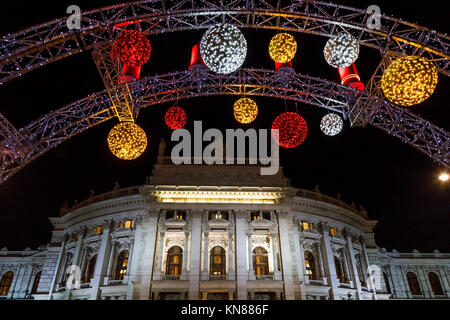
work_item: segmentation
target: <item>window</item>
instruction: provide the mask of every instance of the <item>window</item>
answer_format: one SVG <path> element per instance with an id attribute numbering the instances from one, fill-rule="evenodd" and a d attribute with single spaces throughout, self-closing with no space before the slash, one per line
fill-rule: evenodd
<path id="1" fill-rule="evenodd" d="M 207 294 L 207 300 L 228 300 L 229 298 L 229 296 L 227 292 L 212 292 Z"/>
<path id="2" fill-rule="evenodd" d="M 63 274 L 63 277 L 61 281 L 60 286 L 64 286 L 70 274 L 70 272 L 69 268 L 72 264 L 73 256 L 73 254 L 69 252 L 66 255 L 66 257 L 64 265 L 64 269 L 62 270 Z"/>
<path id="3" fill-rule="evenodd" d="M 226 211 L 219 211 L 215 212 L 209 212 L 209 220 L 216 219 L 221 219 L 228 220 L 228 212 Z"/>
<path id="4" fill-rule="evenodd" d="M 9 271 L 4 274 L 3 275 L 0 282 L 0 296 L 4 296 L 8 295 L 12 282 L 14 277 L 14 273 L 11 271 Z"/>
<path id="5" fill-rule="evenodd" d="M 267 252 L 264 248 L 260 247 L 258 247 L 253 250 L 253 262 L 254 274 L 258 276 L 265 275 L 269 275 L 268 260 L 268 256 Z"/>
<path id="6" fill-rule="evenodd" d="M 90 260 L 88 265 L 87 272 L 84 279 L 84 283 L 88 283 L 94 276 L 95 268 L 97 257 L 97 255 L 94 255 Z"/>
<path id="7" fill-rule="evenodd" d="M 176 214 L 176 219 L 182 220 L 186 220 L 186 211 L 177 211 Z"/>
<path id="8" fill-rule="evenodd" d="M 210 274 L 214 276 L 214 275 L 218 275 L 218 276 L 227 274 L 226 273 L 226 256 L 225 251 L 222 247 L 218 246 L 212 248 L 210 254 Z"/>
<path id="9" fill-rule="evenodd" d="M 313 230 L 315 229 L 315 225 L 313 223 L 309 222 L 301 222 L 300 225 L 302 230 Z"/>
<path id="10" fill-rule="evenodd" d="M 126 222 L 125 220 L 124 227 L 126 228 L 133 229 L 134 227 L 134 220 L 127 220 Z"/>
<path id="11" fill-rule="evenodd" d="M 183 250 L 178 246 L 172 246 L 168 251 L 167 256 L 166 271 L 166 275 L 177 276 L 181 275 L 182 269 Z"/>
<path id="12" fill-rule="evenodd" d="M 334 256 L 334 260 L 336 271 L 336 276 L 338 280 L 342 283 L 345 283 L 344 276 L 342 268 L 341 260 L 336 256 Z"/>
<path id="13" fill-rule="evenodd" d="M 362 258 L 361 254 L 357 254 L 359 255 L 356 255 L 356 264 L 359 277 L 361 285 L 365 287 L 366 285 L 365 280 L 365 276 L 363 266 Z"/>
<path id="14" fill-rule="evenodd" d="M 167 220 L 175 218 L 175 211 L 173 210 L 167 210 L 165 215 L 165 219 Z"/>
<path id="15" fill-rule="evenodd" d="M 101 234 L 103 233 L 103 229 L 102 225 L 97 225 L 99 226 L 95 226 L 93 229 L 93 233 L 94 232 L 100 235 Z"/>
<path id="16" fill-rule="evenodd" d="M 118 258 L 118 262 L 116 274 L 115 279 L 118 280 L 123 280 L 123 279 L 127 272 L 128 262 L 129 254 L 128 250 L 125 250 L 121 252 Z"/>
<path id="17" fill-rule="evenodd" d="M 428 275 L 429 281 L 431 285 L 434 295 L 444 295 L 444 294 L 439 278 L 437 274 L 433 272 L 430 272 Z"/>
<path id="18" fill-rule="evenodd" d="M 333 227 L 330 227 L 329 230 L 329 235 L 332 236 L 336 236 L 338 233 L 337 229 Z"/>
<path id="19" fill-rule="evenodd" d="M 422 295 L 421 289 L 419 283 L 417 276 L 412 272 L 408 272 L 406 276 L 407 276 L 407 279 L 410 290 L 413 296 L 414 295 Z"/>
<path id="20" fill-rule="evenodd" d="M 37 293 L 37 291 L 41 275 L 41 271 L 40 271 L 38 272 L 37 272 L 34 278 L 33 285 L 31 290 L 31 294 L 33 294 Z"/>
<path id="21" fill-rule="evenodd" d="M 276 293 L 274 292 L 255 292 L 254 295 L 254 300 L 276 300 Z"/>
<path id="22" fill-rule="evenodd" d="M 386 273 L 383 273 L 384 279 L 386 290 L 387 293 L 391 294 L 390 284 L 389 283 L 388 277 Z"/>
<path id="23" fill-rule="evenodd" d="M 269 211 L 263 211 L 262 214 L 263 219 L 267 220 L 271 220 L 271 215 Z"/>
<path id="24" fill-rule="evenodd" d="M 79 237 L 78 233 L 74 233 L 71 235 L 72 239 L 74 239 L 76 242 L 78 239 L 78 235 Z"/>
<path id="25" fill-rule="evenodd" d="M 261 219 L 260 212 L 258 211 L 254 211 L 252 212 L 251 213 L 251 221 L 259 220 Z"/>
<path id="26" fill-rule="evenodd" d="M 306 273 L 308 276 L 310 281 L 311 280 L 317 280 L 317 278 L 315 270 L 314 258 L 311 252 L 307 251 L 306 253 L 305 251 L 305 259 Z"/>

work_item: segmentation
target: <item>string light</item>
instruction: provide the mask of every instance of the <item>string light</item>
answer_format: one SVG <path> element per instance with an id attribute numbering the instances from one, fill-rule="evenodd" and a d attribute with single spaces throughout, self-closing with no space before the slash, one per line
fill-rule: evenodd
<path id="1" fill-rule="evenodd" d="M 141 66 L 147 62 L 150 57 L 151 47 L 150 43 L 145 35 L 140 32 L 133 30 L 126 30 L 119 35 L 116 39 L 114 43 L 114 53 L 118 56 L 122 63 L 134 67 Z"/>
<path id="2" fill-rule="evenodd" d="M 335 68 L 343 68 L 347 67 L 351 65 L 355 62 L 358 57 L 359 53 L 359 45 L 357 41 L 353 36 L 346 32 L 342 32 L 328 40 L 323 51 L 325 59 L 329 65 Z"/>
<path id="3" fill-rule="evenodd" d="M 200 43 L 200 51 L 202 59 L 208 68 L 213 71 L 222 74 L 228 74 L 237 70 L 243 63 L 246 57 L 247 51 L 247 41 L 239 29 L 234 26 L 227 24 L 219 24 L 208 29 L 203 36 Z"/>
<path id="4" fill-rule="evenodd" d="M 187 116 L 184 110 L 181 108 L 177 106 L 172 106 L 166 111 L 165 116 L 165 122 L 168 127 L 175 130 L 184 127 L 187 121 Z"/>
<path id="5" fill-rule="evenodd" d="M 332 113 L 329 113 L 323 117 L 320 123 L 320 128 L 323 133 L 329 136 L 333 136 L 337 134 L 342 131 L 343 125 L 343 121 L 341 117 L 336 114 Z"/>
<path id="6" fill-rule="evenodd" d="M 305 120 L 298 114 L 293 112 L 286 112 L 277 116 L 274 121 L 272 125 L 272 130 L 278 129 L 278 134 L 274 131 L 273 136 L 274 141 L 282 147 L 287 148 L 294 148 L 299 146 L 306 139 L 307 133 L 307 124 Z"/>
<path id="7" fill-rule="evenodd" d="M 256 103 L 252 99 L 244 97 L 238 100 L 234 103 L 234 116 L 237 121 L 243 124 L 248 124 L 252 122 L 256 119 L 258 112 L 258 108 Z"/>
<path id="8" fill-rule="evenodd" d="M 112 128 L 109 134 L 107 139 L 109 148 L 114 155 L 119 158 L 125 160 L 131 160 L 135 159 L 141 155 L 145 150 L 147 146 L 147 138 L 144 130 L 133 122 L 121 122 Z"/>
<path id="9" fill-rule="evenodd" d="M 269 45 L 269 54 L 272 59 L 276 62 L 281 63 L 287 63 L 293 59 L 295 55 L 297 48 L 297 43 L 295 39 L 292 35 L 285 33 L 279 33 L 272 38 Z"/>
<path id="10" fill-rule="evenodd" d="M 381 80 L 381 87 L 385 97 L 393 103 L 402 106 L 409 106 L 421 103 L 432 95 L 436 87 L 438 79 L 438 75 L 437 70 L 434 64 L 426 58 L 418 56 L 406 56 L 393 61 L 386 69 Z"/>

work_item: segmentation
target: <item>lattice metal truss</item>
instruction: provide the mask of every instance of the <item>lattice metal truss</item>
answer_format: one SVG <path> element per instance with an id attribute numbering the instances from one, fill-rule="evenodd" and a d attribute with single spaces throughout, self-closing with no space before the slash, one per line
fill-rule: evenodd
<path id="1" fill-rule="evenodd" d="M 325 80 L 295 73 L 282 73 L 271 70 L 253 69 L 243 69 L 238 72 L 225 76 L 206 71 L 183 71 L 141 79 L 130 85 L 130 89 L 136 96 L 136 105 L 142 108 L 179 99 L 219 95 L 252 95 L 293 100 L 335 111 L 347 118 L 351 106 L 355 103 L 359 95 L 364 94 L 345 86 Z M 73 136 L 116 116 L 107 92 L 104 91 L 73 103 L 43 117 L 19 130 L 22 138 L 19 144 L 12 144 L 14 148 L 10 147 L 9 140 L 0 141 L 0 149 L 6 151 L 2 154 L 1 163 L 0 184 L 5 181 L 33 160 Z M 450 162 L 450 134 L 421 118 L 385 101 L 381 107 L 370 114 L 369 123 L 378 128 L 389 133 L 423 152 L 442 165 L 448 167 Z"/>
<path id="2" fill-rule="evenodd" d="M 134 104 L 131 92 L 130 91 L 127 82 L 121 80 L 122 69 L 122 65 L 117 57 L 113 57 L 111 53 L 112 51 L 112 44 L 108 43 L 100 46 L 96 46 L 95 50 L 92 53 L 93 58 L 112 103 L 114 112 L 120 121 L 125 121 L 134 122 Z"/>

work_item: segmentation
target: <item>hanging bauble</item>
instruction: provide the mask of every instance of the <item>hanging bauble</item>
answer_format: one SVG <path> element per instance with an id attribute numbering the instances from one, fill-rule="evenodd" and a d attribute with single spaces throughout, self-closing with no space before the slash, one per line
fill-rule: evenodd
<path id="1" fill-rule="evenodd" d="M 421 103 L 432 95 L 436 87 L 438 80 L 438 73 L 434 63 L 423 57 L 417 56 L 405 56 L 394 61 L 386 68 L 381 80 L 381 87 L 385 97 L 393 103 L 402 106 L 409 106 Z"/>
<path id="2" fill-rule="evenodd" d="M 187 116 L 184 110 L 181 108 L 177 106 L 172 106 L 166 111 L 165 116 L 165 122 L 168 127 L 175 130 L 181 128 L 185 125 L 187 120 Z"/>
<path id="3" fill-rule="evenodd" d="M 277 143 L 282 147 L 289 148 L 294 148 L 298 146 L 303 143 L 306 138 L 307 134 L 307 124 L 305 120 L 298 114 L 293 112 L 286 112 L 277 116 L 274 121 L 272 125 L 272 130 L 278 129 L 278 134 L 275 132 L 273 132 L 273 140 Z"/>
<path id="4" fill-rule="evenodd" d="M 272 38 L 269 45 L 269 54 L 272 59 L 276 62 L 281 63 L 287 63 L 293 59 L 295 55 L 297 48 L 297 43 L 295 39 L 292 35 L 285 33 L 279 33 Z"/>
<path id="5" fill-rule="evenodd" d="M 247 41 L 241 32 L 237 27 L 227 24 L 219 24 L 208 29 L 203 36 L 200 43 L 200 51 L 202 59 L 208 68 L 213 71 L 222 74 L 228 74 L 237 70 L 243 63 L 246 57 L 247 49 Z"/>
<path id="6" fill-rule="evenodd" d="M 132 160 L 140 156 L 145 150 L 147 146 L 147 138 L 145 133 L 143 129 L 139 126 L 132 122 L 121 122 L 112 128 L 108 136 L 107 140 L 109 148 L 114 155 L 119 158 L 125 160 Z"/>
<path id="7" fill-rule="evenodd" d="M 256 119 L 258 112 L 258 108 L 256 103 L 252 99 L 244 97 L 238 100 L 234 103 L 234 116 L 237 121 L 243 124 L 248 124 L 252 122 Z"/>
<path id="8" fill-rule="evenodd" d="M 329 113 L 323 117 L 320 123 L 320 128 L 323 133 L 329 136 L 333 136 L 337 134 L 342 130 L 343 126 L 343 122 L 342 118 L 338 115 L 333 113 Z"/>
<path id="9" fill-rule="evenodd" d="M 146 36 L 142 33 L 134 30 L 126 30 L 121 33 L 114 41 L 114 52 L 119 58 L 122 63 L 133 67 L 141 66 L 149 60 L 151 51 L 151 46 L 149 41 Z"/>
<path id="10" fill-rule="evenodd" d="M 357 41 L 353 36 L 346 32 L 342 32 L 327 41 L 326 45 L 323 51 L 326 60 L 328 64 L 336 68 L 342 68 L 347 67 L 351 65 L 355 62 L 358 57 L 359 53 L 359 45 Z"/>

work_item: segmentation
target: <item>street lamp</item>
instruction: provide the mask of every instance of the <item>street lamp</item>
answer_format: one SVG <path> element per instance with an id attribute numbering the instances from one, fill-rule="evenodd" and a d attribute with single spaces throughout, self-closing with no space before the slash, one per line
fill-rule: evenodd
<path id="1" fill-rule="evenodd" d="M 443 182 L 447 182 L 448 181 L 450 177 L 448 173 L 446 172 L 444 172 L 440 174 L 439 179 L 439 180 Z"/>

